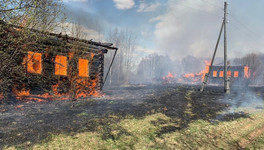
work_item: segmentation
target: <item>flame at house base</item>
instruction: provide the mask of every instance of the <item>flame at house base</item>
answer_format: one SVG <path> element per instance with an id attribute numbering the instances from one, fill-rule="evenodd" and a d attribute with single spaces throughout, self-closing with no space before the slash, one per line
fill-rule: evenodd
<path id="1" fill-rule="evenodd" d="M 55 100 L 62 100 L 77 99 L 91 97 L 100 97 L 104 94 L 99 90 L 98 89 L 97 85 L 99 77 L 97 76 L 92 80 L 85 78 L 79 78 L 72 81 L 72 84 L 74 84 L 74 87 L 70 86 L 67 87 L 70 88 L 65 90 L 68 92 L 61 92 L 62 88 L 66 88 L 63 81 L 58 82 L 56 85 L 52 85 L 51 90 L 49 92 L 41 94 L 36 94 L 23 84 L 22 86 L 14 86 L 12 90 L 13 94 L 17 100 L 22 101 L 32 101 L 43 102 Z M 5 97 L 1 96 L 0 98 L 1 100 Z"/>

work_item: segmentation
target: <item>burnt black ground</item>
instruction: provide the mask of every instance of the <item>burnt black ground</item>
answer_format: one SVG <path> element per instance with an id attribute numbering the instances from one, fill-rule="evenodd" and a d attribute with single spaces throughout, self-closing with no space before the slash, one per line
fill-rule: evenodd
<path id="1" fill-rule="evenodd" d="M 215 123 L 215 119 L 219 116 L 217 113 L 228 109 L 232 103 L 232 97 L 237 97 L 237 93 L 233 92 L 229 95 L 223 94 L 223 87 L 211 86 L 206 88 L 204 92 L 199 92 L 199 86 L 191 85 L 171 84 L 169 85 L 143 85 L 145 86 L 136 85 L 125 87 L 115 87 L 104 90 L 106 96 L 99 98 L 80 99 L 76 101 L 67 100 L 63 101 L 34 102 L 20 103 L 11 105 L 5 104 L 0 104 L 0 150 L 3 146 L 22 145 L 29 146 L 39 142 L 44 142 L 50 140 L 51 134 L 74 134 L 87 131 L 95 131 L 99 125 L 105 126 L 103 133 L 102 139 L 114 138 L 111 135 L 111 128 L 107 125 L 114 124 L 128 116 L 138 118 L 142 118 L 148 115 L 160 112 L 171 118 L 172 122 L 178 123 L 176 118 L 181 118 L 180 127 L 166 126 L 161 129 L 157 136 L 161 136 L 162 134 L 186 128 L 190 122 L 200 119 L 208 120 Z M 241 117 L 248 117 L 248 115 L 243 113 L 230 113 L 221 117 L 221 121 L 227 121 Z M 263 88 L 253 88 L 252 91 L 260 93 L 259 96 L 263 99 L 264 92 Z M 190 112 L 186 113 L 187 102 L 191 104 Z M 165 120 L 158 120 L 157 122 L 153 122 L 153 124 L 162 124 Z M 129 134 L 124 129 L 120 128 L 121 134 Z M 18 105 L 24 105 L 20 108 L 17 108 Z M 188 101 L 188 93 L 191 93 Z"/>

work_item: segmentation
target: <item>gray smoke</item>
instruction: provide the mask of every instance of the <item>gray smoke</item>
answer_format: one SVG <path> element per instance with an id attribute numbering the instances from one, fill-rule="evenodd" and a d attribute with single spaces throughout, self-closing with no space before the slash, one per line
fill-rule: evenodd
<path id="1" fill-rule="evenodd" d="M 94 14 L 88 12 L 84 9 L 75 9 L 77 8 L 69 5 L 67 5 L 65 9 L 65 12 L 68 18 L 67 18 L 69 22 L 72 22 L 80 24 L 85 27 L 89 29 L 92 29 L 96 31 L 101 30 L 104 28 L 104 24 L 102 20 L 98 19 L 100 18 L 100 15 L 96 14 L 92 13 Z"/>
<path id="2" fill-rule="evenodd" d="M 231 94 L 226 96 L 225 98 L 225 102 L 229 104 L 230 106 L 227 111 L 227 113 L 231 113 L 245 111 L 249 113 L 253 113 L 263 109 L 264 107 L 264 102 L 261 96 L 262 96 L 262 94 L 261 92 L 257 92 L 250 89 L 244 90 L 246 89 L 232 89 L 232 93 Z"/>

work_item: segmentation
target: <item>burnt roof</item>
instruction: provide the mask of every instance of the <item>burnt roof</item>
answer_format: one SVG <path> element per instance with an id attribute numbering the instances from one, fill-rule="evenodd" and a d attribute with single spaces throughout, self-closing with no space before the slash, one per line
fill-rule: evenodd
<path id="1" fill-rule="evenodd" d="M 76 41 L 84 44 L 88 44 L 89 46 L 90 47 L 94 49 L 101 49 L 114 50 L 118 50 L 118 48 L 113 46 L 113 44 L 111 43 L 106 43 L 96 42 L 91 39 L 92 40 L 81 39 L 69 36 L 66 34 L 64 35 L 60 33 L 59 34 L 55 33 L 48 32 L 36 30 L 37 29 L 32 29 L 26 28 L 32 32 L 38 33 L 41 34 L 48 36 L 53 40 L 58 40 L 60 39 L 68 41 Z M 25 27 L 23 27 L 11 24 L 7 24 L 7 23 L 1 20 L 0 19 L 0 24 L 2 24 L 13 27 L 14 28 L 21 29 L 25 29 Z"/>

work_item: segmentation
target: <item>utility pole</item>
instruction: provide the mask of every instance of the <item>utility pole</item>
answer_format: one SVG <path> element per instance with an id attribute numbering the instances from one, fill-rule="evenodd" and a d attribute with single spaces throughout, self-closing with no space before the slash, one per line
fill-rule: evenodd
<path id="1" fill-rule="evenodd" d="M 227 66 L 228 68 L 227 63 L 227 24 L 226 26 L 227 22 L 227 3 L 225 0 L 224 5 L 224 92 L 226 93 L 230 93 L 229 78 L 227 75 Z"/>
<path id="2" fill-rule="evenodd" d="M 207 83 L 210 73 L 212 69 L 212 66 L 214 62 L 215 57 L 218 47 L 221 37 L 224 25 L 224 20 L 223 23 L 222 23 L 220 31 L 216 45 L 215 50 L 213 54 L 213 56 L 211 60 L 211 64 L 210 64 L 208 73 L 206 73 L 204 80 L 202 84 L 202 87 L 201 87 L 200 91 L 204 91 L 204 88 Z"/>
<path id="3" fill-rule="evenodd" d="M 225 0 L 224 7 L 224 17 L 222 25 L 220 31 L 218 39 L 216 45 L 214 53 L 210 64 L 208 73 L 206 74 L 203 82 L 200 91 L 203 91 L 205 86 L 207 83 L 210 73 L 212 69 L 212 67 L 215 57 L 220 40 L 223 29 L 224 27 L 224 92 L 226 93 L 230 93 L 230 89 L 229 78 L 227 75 L 227 67 L 228 69 L 227 62 L 227 3 Z"/>

